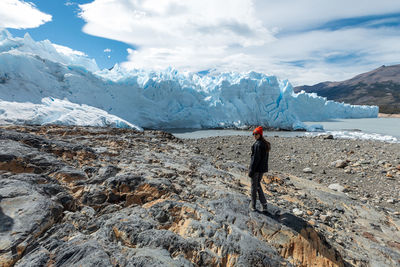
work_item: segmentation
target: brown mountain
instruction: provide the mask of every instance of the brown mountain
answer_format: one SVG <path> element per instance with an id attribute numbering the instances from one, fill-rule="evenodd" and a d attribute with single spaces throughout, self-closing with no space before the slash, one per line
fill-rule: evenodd
<path id="1" fill-rule="evenodd" d="M 297 92 L 303 90 L 307 92 L 313 92 L 332 100 L 353 104 L 378 105 L 381 113 L 400 113 L 400 63 L 399 65 L 387 66 L 382 66 L 372 71 L 358 75 L 351 79 L 339 82 L 324 82 L 309 86 L 306 85 L 293 88 Z"/>

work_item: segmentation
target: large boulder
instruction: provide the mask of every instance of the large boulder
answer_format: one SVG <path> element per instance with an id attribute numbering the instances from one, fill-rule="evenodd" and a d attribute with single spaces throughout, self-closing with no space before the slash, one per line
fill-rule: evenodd
<path id="1" fill-rule="evenodd" d="M 0 238 L 0 266 L 11 266 L 21 258 L 27 248 L 35 242 L 39 236 L 40 236 L 62 217 L 63 207 L 59 202 L 52 200 L 52 195 L 48 194 L 45 185 L 49 183 L 57 184 L 57 181 L 35 174 L 21 174 L 17 175 L 9 176 L 0 175 Z"/>

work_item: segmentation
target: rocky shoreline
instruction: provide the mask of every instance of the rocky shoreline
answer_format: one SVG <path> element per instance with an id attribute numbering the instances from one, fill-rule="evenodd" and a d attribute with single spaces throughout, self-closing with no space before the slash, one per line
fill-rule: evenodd
<path id="1" fill-rule="evenodd" d="M 328 266 L 396 266 L 400 264 L 399 175 L 400 145 L 366 141 L 334 140 L 329 137 L 301 138 L 268 137 L 272 144 L 270 165 L 271 171 L 264 177 L 263 186 L 268 196 L 269 212 L 249 212 L 249 180 L 246 174 L 252 137 L 224 137 L 182 141 L 167 133 L 156 131 L 137 132 L 133 130 L 89 127 L 33 126 L 7 126 L 0 129 L 0 266 Z"/>
<path id="2" fill-rule="evenodd" d="M 346 193 L 351 197 L 359 200 L 363 203 L 368 203 L 389 214 L 400 215 L 400 144 L 375 141 L 340 139 L 334 139 L 330 135 L 311 137 L 284 137 L 272 136 L 266 137 L 272 145 L 272 150 L 270 154 L 270 167 L 271 175 L 282 173 L 293 175 L 297 177 L 311 180 Z M 245 166 L 249 163 L 251 145 L 254 141 L 252 137 L 232 136 L 228 137 L 216 137 L 197 139 L 188 139 L 184 142 L 199 149 L 202 153 L 215 159 L 216 163 L 226 160 L 233 160 Z"/>
<path id="3" fill-rule="evenodd" d="M 378 117 L 383 118 L 400 118 L 400 114 L 390 114 L 380 113 L 379 112 Z"/>

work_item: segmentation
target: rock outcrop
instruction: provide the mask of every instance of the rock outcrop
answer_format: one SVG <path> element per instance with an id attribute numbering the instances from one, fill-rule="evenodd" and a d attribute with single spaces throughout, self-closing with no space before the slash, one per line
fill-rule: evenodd
<path id="1" fill-rule="evenodd" d="M 234 161 L 215 161 L 199 153 L 198 149 L 164 132 L 152 131 L 139 132 L 124 129 L 48 126 L 11 127 L 0 128 L 0 266 L 394 266 L 400 263 L 399 236 L 399 222 L 395 217 L 383 216 L 371 206 L 362 204 L 343 193 L 331 190 L 315 182 L 282 173 L 265 176 L 263 183 L 270 200 L 269 212 L 249 212 L 249 181 L 246 175 L 246 167 Z M 326 224 L 308 220 L 279 204 L 283 201 L 296 202 L 300 209 L 325 216 Z"/>

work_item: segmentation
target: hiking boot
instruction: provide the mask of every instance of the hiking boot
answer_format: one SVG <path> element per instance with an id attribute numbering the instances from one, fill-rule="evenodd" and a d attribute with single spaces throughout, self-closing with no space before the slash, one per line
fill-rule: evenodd
<path id="1" fill-rule="evenodd" d="M 251 212 L 252 210 L 252 212 L 256 211 L 256 208 L 252 205 L 250 203 L 249 208 Z"/>
<path id="2" fill-rule="evenodd" d="M 268 205 L 267 204 L 263 204 L 262 206 L 262 210 L 263 212 L 267 212 L 268 210 L 267 211 Z"/>

